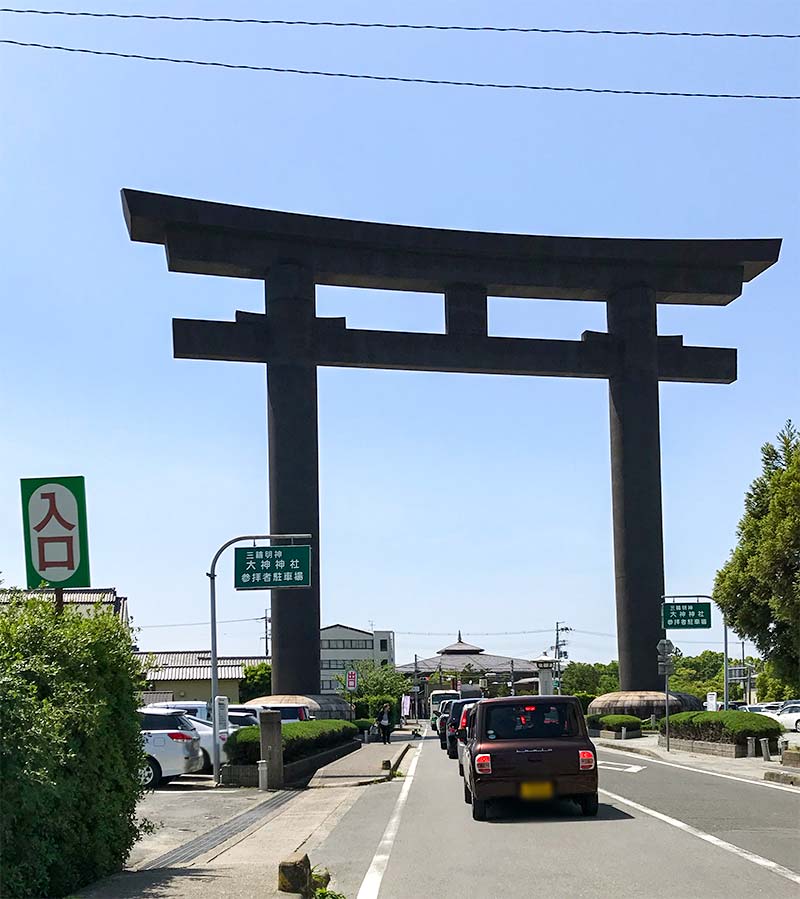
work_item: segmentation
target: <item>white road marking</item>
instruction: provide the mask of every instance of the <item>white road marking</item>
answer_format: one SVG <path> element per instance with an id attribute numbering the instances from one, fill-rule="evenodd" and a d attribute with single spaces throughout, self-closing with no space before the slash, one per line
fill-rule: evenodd
<path id="1" fill-rule="evenodd" d="M 377 899 L 396 835 L 398 830 L 402 813 L 410 791 L 419 757 L 424 744 L 424 739 L 427 734 L 426 728 L 405 776 L 401 791 L 371 863 L 358 892 L 357 899 Z"/>
<path id="2" fill-rule="evenodd" d="M 672 817 L 601 788 L 598 792 L 616 802 L 620 802 L 642 813 L 646 814 L 722 849 L 769 870 L 778 875 L 796 884 L 800 884 L 800 875 L 789 869 L 775 862 L 733 844 Z"/>
<path id="3" fill-rule="evenodd" d="M 636 773 L 645 769 L 648 766 L 627 764 L 602 760 L 598 760 L 597 764 L 597 768 L 628 773 Z"/>
<path id="4" fill-rule="evenodd" d="M 659 764 L 680 769 L 736 781 L 762 787 L 784 791 L 800 797 L 800 789 L 795 787 L 782 785 L 765 781 L 758 781 L 733 775 L 725 774 L 653 758 L 647 757 L 647 764 Z M 623 750 L 613 749 L 604 746 L 599 748 L 600 752 L 608 751 L 621 753 L 631 757 L 641 758 L 641 756 Z"/>

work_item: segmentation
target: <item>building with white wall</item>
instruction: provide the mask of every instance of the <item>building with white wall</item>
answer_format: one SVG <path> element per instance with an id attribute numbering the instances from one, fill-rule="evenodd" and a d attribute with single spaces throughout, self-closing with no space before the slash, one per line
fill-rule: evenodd
<path id="1" fill-rule="evenodd" d="M 367 631 L 350 627 L 340 624 L 335 624 L 320 629 L 321 643 L 321 693 L 338 693 L 341 689 L 335 675 L 344 675 L 355 663 L 370 660 L 379 665 L 395 666 L 395 645 L 394 632 L 383 630 Z"/>

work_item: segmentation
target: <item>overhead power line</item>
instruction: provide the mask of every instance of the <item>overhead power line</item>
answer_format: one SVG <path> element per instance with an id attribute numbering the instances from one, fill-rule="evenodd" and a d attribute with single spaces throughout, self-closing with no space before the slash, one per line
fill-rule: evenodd
<path id="1" fill-rule="evenodd" d="M 747 94 L 619 89 L 605 88 L 485 82 L 338 72 L 232 63 L 109 51 L 21 41 L 1 39 L 0 44 L 97 56 L 237 70 L 384 82 L 541 92 L 561 92 L 615 95 L 751 100 L 800 100 L 799 95 Z"/>
<path id="2" fill-rule="evenodd" d="M 139 629 L 173 628 L 180 627 L 189 627 L 210 626 L 210 621 L 205 621 L 201 622 L 190 622 L 149 625 L 135 626 Z M 260 621 L 265 621 L 264 615 L 263 617 L 235 619 L 221 620 L 216 623 L 220 624 Z"/>
<path id="3" fill-rule="evenodd" d="M 717 38 L 757 39 L 800 39 L 800 34 L 782 33 L 664 31 L 564 28 L 550 28 L 519 26 L 505 26 L 393 23 L 383 22 L 321 21 L 220 17 L 186 16 L 154 14 L 27 9 L 0 8 L 1 13 L 44 16 L 81 17 L 105 19 L 262 25 L 267 26 L 293 26 L 428 31 L 579 35 L 610 36 Z"/>

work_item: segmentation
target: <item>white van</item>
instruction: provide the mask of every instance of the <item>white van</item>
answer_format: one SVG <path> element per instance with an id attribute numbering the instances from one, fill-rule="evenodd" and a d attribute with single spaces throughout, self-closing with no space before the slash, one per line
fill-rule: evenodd
<path id="1" fill-rule="evenodd" d="M 207 701 L 193 700 L 176 701 L 165 701 L 148 704 L 147 708 L 158 708 L 176 710 L 180 710 L 204 721 L 211 722 L 210 705 Z"/>

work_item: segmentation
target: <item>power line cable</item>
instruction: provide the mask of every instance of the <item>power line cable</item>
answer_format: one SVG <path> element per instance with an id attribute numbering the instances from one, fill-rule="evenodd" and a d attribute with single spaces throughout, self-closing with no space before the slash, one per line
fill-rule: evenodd
<path id="1" fill-rule="evenodd" d="M 109 51 L 4 39 L 0 39 L 0 44 L 97 56 L 118 58 L 238 70 L 385 82 L 466 87 L 543 92 L 561 92 L 618 95 L 747 100 L 800 100 L 800 95 L 744 94 L 620 89 L 469 81 L 338 72 L 230 63 Z"/>
<path id="2" fill-rule="evenodd" d="M 203 622 L 194 622 L 174 623 L 154 625 L 147 625 L 135 626 L 139 629 L 174 628 L 177 627 L 184 627 L 207 626 L 211 625 L 208 620 Z M 217 624 L 261 621 L 265 620 L 263 616 L 255 618 L 231 619 L 218 621 Z"/>
<path id="3" fill-rule="evenodd" d="M 291 26 L 456 32 L 470 32 L 612 36 L 763 39 L 800 39 L 800 34 L 780 33 L 662 31 L 567 28 L 549 28 L 518 26 L 478 26 L 443 24 L 423 24 L 378 22 L 326 21 L 188 16 L 153 14 L 79 11 L 0 8 L 1 13 L 44 16 L 83 17 L 104 19 L 236 24 L 249 24 L 269 26 Z"/>

